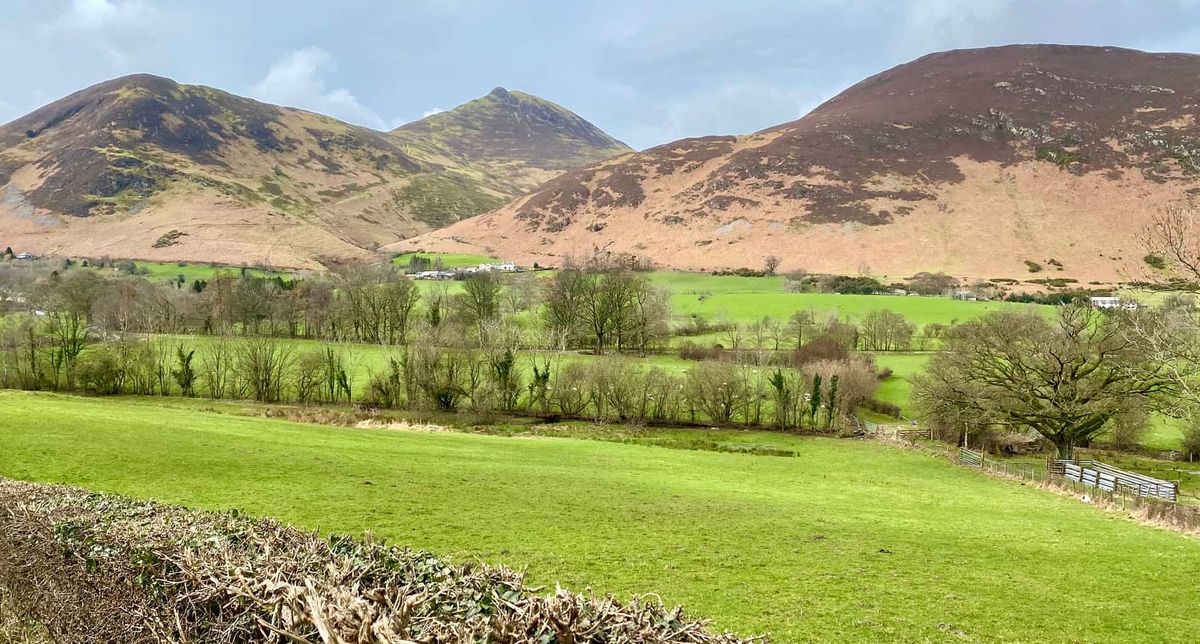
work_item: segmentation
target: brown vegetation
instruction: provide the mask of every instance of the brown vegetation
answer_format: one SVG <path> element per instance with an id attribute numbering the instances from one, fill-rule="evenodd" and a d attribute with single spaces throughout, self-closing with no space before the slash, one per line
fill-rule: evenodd
<path id="1" fill-rule="evenodd" d="M 367 259 L 380 246 L 489 210 L 566 169 L 620 155 L 629 149 L 569 111 L 530 95 L 506 92 L 500 102 L 494 94 L 386 134 L 300 110 L 264 104 L 207 87 L 186 85 L 150 75 L 133 75 L 104 82 L 61 99 L 0 128 L 0 226 L 7 240 L 22 250 L 92 257 L 104 254 L 141 259 L 266 263 L 280 267 L 315 268 L 338 261 Z"/>
<path id="2" fill-rule="evenodd" d="M 375 643 L 478 641 L 515 642 L 559 641 L 733 643 L 747 640 L 707 630 L 705 622 L 688 619 L 679 608 L 669 609 L 653 598 L 634 598 L 628 602 L 558 589 L 549 595 L 527 585 L 519 572 L 483 564 L 451 564 L 428 554 L 340 536 L 327 537 L 237 513 L 210 513 L 67 488 L 0 479 L 0 639 L 88 642 L 161 642 L 165 641 Z"/>
<path id="3" fill-rule="evenodd" d="M 1113 281 L 1138 263 L 1136 234 L 1158 206 L 1187 196 L 1200 175 L 1194 163 L 1197 126 L 1189 107 L 1200 90 L 1196 73 L 1200 57 L 1180 54 L 1153 54 L 1113 48 L 1025 45 L 932 54 L 864 80 L 799 119 L 748 136 L 684 139 L 567 174 L 501 209 L 393 247 L 464 252 L 483 247 L 520 260 L 555 265 L 574 248 L 596 245 L 617 250 L 652 247 L 661 265 L 686 269 L 734 269 L 779 256 L 782 271 L 803 267 L 827 273 L 853 274 L 863 262 L 893 279 L 923 271 L 981 278 L 1026 275 L 1025 258 L 1057 258 L 1064 278 Z M 598 220 L 607 223 L 599 232 L 585 228 Z"/>

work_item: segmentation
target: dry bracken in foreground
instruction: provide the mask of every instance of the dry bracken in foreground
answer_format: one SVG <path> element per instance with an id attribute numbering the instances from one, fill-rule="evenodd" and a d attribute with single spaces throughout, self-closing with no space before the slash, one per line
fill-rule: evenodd
<path id="1" fill-rule="evenodd" d="M 258 642 L 630 642 L 731 643 L 746 641 L 728 633 L 712 633 L 703 621 L 688 620 L 680 608 L 667 609 L 656 598 L 633 598 L 629 603 L 557 589 L 548 595 L 526 585 L 521 574 L 504 567 L 448 563 L 430 554 L 339 536 L 329 538 L 237 512 L 207 512 L 76 489 L 0 479 L 0 641 L 10 638 L 77 642 L 150 641 Z"/>

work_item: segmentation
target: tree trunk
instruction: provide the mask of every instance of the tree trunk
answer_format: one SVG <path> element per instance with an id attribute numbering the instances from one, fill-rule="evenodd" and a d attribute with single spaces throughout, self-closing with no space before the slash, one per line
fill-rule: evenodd
<path id="1" fill-rule="evenodd" d="M 1060 460 L 1074 460 L 1074 446 L 1072 442 L 1067 441 L 1065 442 L 1055 442 L 1056 452 L 1056 457 Z"/>

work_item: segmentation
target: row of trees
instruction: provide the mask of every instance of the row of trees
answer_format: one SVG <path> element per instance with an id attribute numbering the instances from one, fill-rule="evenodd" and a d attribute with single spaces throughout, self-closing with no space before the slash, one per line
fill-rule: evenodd
<path id="1" fill-rule="evenodd" d="M 848 321 L 834 314 L 822 320 L 814 310 L 798 310 L 785 320 L 765 317 L 747 326 L 725 321 L 718 324 L 718 337 L 722 348 L 734 351 L 747 350 L 762 350 L 781 351 L 800 348 L 819 338 L 832 340 L 847 350 L 882 351 L 922 350 L 933 346 L 948 326 L 934 323 L 926 325 L 919 330 L 902 315 L 887 309 L 877 309 L 867 313 L 857 322 Z"/>
<path id="2" fill-rule="evenodd" d="M 483 348 L 453 347 L 447 338 L 391 347 L 382 361 L 376 356 L 367 367 L 364 352 L 349 345 L 305 345 L 273 338 L 215 338 L 193 341 L 132 336 L 91 343 L 85 351 L 67 350 L 53 319 L 10 315 L 0 327 L 0 387 L 76 391 L 100 395 L 131 394 L 251 399 L 263 402 L 333 403 L 360 402 L 379 407 L 471 412 L 477 415 L 525 413 L 606 421 L 770 425 L 786 429 L 830 429 L 873 394 L 878 382 L 868 362 L 832 359 L 807 365 L 804 371 L 715 362 L 701 363 L 683 373 L 644 365 L 623 357 L 583 357 L 519 352 L 515 335 L 500 328 L 487 328 L 488 342 Z"/>
<path id="3" fill-rule="evenodd" d="M 51 314 L 67 313 L 82 324 L 109 334 L 150 333 L 303 338 L 400 346 L 445 325 L 457 329 L 456 344 L 485 344 L 485 330 L 499 321 L 521 325 L 553 347 L 562 349 L 591 348 L 598 352 L 645 351 L 669 335 L 668 293 L 652 284 L 646 276 L 623 266 L 594 260 L 585 265 L 558 271 L 551 280 L 539 280 L 530 275 L 474 274 L 461 281 L 459 289 L 441 283 L 425 290 L 390 266 L 349 266 L 325 275 L 294 280 L 218 274 L 205 282 L 203 289 L 182 289 L 129 276 L 111 276 L 86 268 L 63 269 L 39 275 L 30 270 L 0 270 L 0 306 L 19 311 L 36 310 Z"/>

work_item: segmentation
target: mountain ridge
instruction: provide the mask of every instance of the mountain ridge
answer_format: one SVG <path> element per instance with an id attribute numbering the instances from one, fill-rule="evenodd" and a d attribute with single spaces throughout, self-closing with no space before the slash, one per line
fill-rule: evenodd
<path id="1" fill-rule="evenodd" d="M 865 270 L 895 278 L 930 269 L 979 278 L 1034 278 L 1026 261 L 1053 268 L 1055 278 L 1111 281 L 1138 268 L 1137 236 L 1150 214 L 1166 203 L 1196 195 L 1200 170 L 1200 133 L 1195 116 L 1200 99 L 1200 57 L 1188 54 L 1158 54 L 1118 48 L 1057 45 L 1014 45 L 933 53 L 866 78 L 798 119 L 746 135 L 684 139 L 568 172 L 498 210 L 392 246 L 388 250 L 473 250 L 552 265 L 595 249 L 646 255 L 665 267 L 709 270 L 759 266 L 767 254 L 783 258 L 782 268 L 853 274 Z"/>
<path id="2" fill-rule="evenodd" d="M 151 74 L 134 74 L 96 83 L 0 127 L 0 223 L 8 243 L 42 252 L 88 256 L 106 255 L 146 259 L 265 263 L 309 269 L 332 263 L 369 259 L 379 246 L 494 208 L 573 163 L 596 161 L 628 149 L 559 105 L 538 127 L 527 127 L 523 150 L 506 141 L 492 145 L 469 103 L 449 111 L 460 131 L 424 139 L 412 131 L 421 121 L 402 134 L 376 131 L 305 110 L 262 103 L 211 87 L 183 84 Z M 550 127 L 555 119 L 586 123 L 590 137 L 571 138 Z M 470 137 L 473 155 L 455 154 L 456 137 Z M 550 102 L 520 93 L 521 101 L 541 106 Z M 540 149 L 551 163 L 530 164 Z M 503 122 L 501 114 L 488 116 L 492 122 Z"/>

